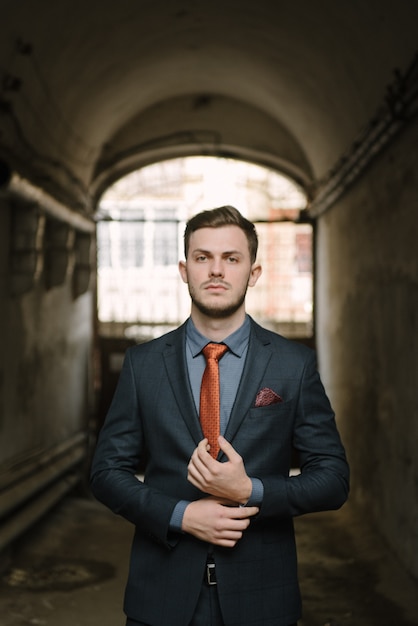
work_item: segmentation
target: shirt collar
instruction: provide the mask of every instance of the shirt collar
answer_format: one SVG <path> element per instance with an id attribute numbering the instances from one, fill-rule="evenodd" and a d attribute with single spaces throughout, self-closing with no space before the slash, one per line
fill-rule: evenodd
<path id="1" fill-rule="evenodd" d="M 248 344 L 250 332 L 250 321 L 247 314 L 244 321 L 240 327 L 221 342 L 226 344 L 231 352 L 238 357 L 241 358 Z M 189 318 L 186 327 L 186 339 L 193 358 L 197 356 L 210 341 L 210 340 L 199 332 L 195 326 L 191 318 Z"/>

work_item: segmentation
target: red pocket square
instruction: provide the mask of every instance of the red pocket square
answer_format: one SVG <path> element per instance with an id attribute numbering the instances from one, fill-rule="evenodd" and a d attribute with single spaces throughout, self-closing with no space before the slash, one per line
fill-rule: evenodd
<path id="1" fill-rule="evenodd" d="M 284 400 L 275 392 L 269 388 L 265 387 L 258 392 L 256 397 L 255 406 L 258 407 L 266 406 L 282 402 Z"/>

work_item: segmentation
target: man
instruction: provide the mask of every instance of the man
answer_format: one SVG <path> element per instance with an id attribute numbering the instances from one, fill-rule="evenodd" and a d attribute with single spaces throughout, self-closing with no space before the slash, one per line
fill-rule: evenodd
<path id="1" fill-rule="evenodd" d="M 258 242 L 255 227 L 234 208 L 226 206 L 197 214 L 187 224 L 185 234 L 185 260 L 179 263 L 180 276 L 188 286 L 191 299 L 191 316 L 180 328 L 160 338 L 128 349 L 114 398 L 100 435 L 92 467 L 92 490 L 98 499 L 136 525 L 124 605 L 128 626 L 293 626 L 301 613 L 297 576 L 296 553 L 292 517 L 306 513 L 341 507 L 348 495 L 348 468 L 332 410 L 316 369 L 314 353 L 309 349 L 260 327 L 245 312 L 246 289 L 255 285 L 262 271 L 256 260 Z M 206 367 L 207 343 L 210 351 L 227 351 L 210 364 L 215 378 L 209 416 L 219 419 L 219 434 L 204 436 L 198 416 L 206 415 Z M 289 477 L 293 447 L 299 454 L 301 474 Z M 147 461 L 143 482 L 134 475 L 144 457 Z M 220 386 L 220 412 L 216 406 Z"/>

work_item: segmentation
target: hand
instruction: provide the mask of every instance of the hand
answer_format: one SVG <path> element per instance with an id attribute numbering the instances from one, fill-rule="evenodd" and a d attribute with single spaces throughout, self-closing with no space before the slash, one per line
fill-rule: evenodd
<path id="1" fill-rule="evenodd" d="M 220 447 L 229 460 L 224 463 L 215 460 L 208 452 L 209 447 L 207 439 L 203 439 L 194 450 L 188 466 L 188 481 L 203 492 L 219 498 L 223 498 L 234 504 L 240 503 L 245 504 L 250 498 L 252 491 L 252 482 L 246 473 L 242 457 L 238 454 L 230 443 L 222 435 L 218 439 Z"/>
<path id="2" fill-rule="evenodd" d="M 192 502 L 186 507 L 183 518 L 182 526 L 182 530 L 187 533 L 191 534 L 201 540 L 216 545 L 230 548 L 234 547 L 250 524 L 250 518 L 258 513 L 258 507 L 233 507 L 225 505 L 225 502 L 219 499 L 208 497 Z"/>

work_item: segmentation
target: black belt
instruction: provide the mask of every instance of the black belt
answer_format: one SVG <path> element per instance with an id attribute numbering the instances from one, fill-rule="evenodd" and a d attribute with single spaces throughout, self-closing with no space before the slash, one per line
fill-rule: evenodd
<path id="1" fill-rule="evenodd" d="M 216 574 L 216 568 L 215 563 L 213 559 L 208 559 L 206 565 L 205 570 L 204 581 L 208 586 L 212 586 L 217 585 Z"/>

